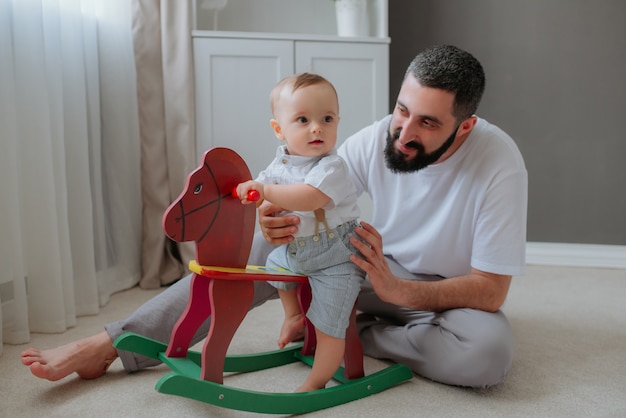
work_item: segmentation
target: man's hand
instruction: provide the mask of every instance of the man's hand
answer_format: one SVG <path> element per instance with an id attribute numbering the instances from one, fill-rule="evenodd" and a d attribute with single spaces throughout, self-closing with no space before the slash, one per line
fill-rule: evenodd
<path id="1" fill-rule="evenodd" d="M 365 222 L 361 222 L 361 227 L 355 228 L 355 232 L 361 239 L 351 237 L 351 242 L 355 247 L 361 253 L 362 257 L 353 254 L 350 259 L 367 274 L 376 294 L 384 301 L 396 304 L 401 304 L 396 295 L 399 284 L 402 282 L 392 274 L 383 253 L 383 248 L 382 237 L 374 227 Z"/>
<path id="2" fill-rule="evenodd" d="M 362 256 L 352 255 L 351 260 L 366 272 L 374 290 L 380 299 L 386 302 L 411 309 L 437 312 L 455 308 L 467 308 L 478 309 L 490 312 L 496 312 L 504 302 L 511 282 L 511 276 L 494 274 L 472 268 L 470 274 L 434 281 L 409 280 L 398 278 L 392 274 L 383 253 L 382 237 L 375 228 L 365 222 L 361 222 L 362 228 L 355 228 L 355 232 L 362 240 L 352 237 L 351 242 Z"/>
<path id="3" fill-rule="evenodd" d="M 263 235 L 268 242 L 275 245 L 281 245 L 293 241 L 293 236 L 298 230 L 297 226 L 300 222 L 299 216 L 275 216 L 275 214 L 282 212 L 282 208 L 267 201 L 265 201 L 258 207 L 259 222 Z"/>

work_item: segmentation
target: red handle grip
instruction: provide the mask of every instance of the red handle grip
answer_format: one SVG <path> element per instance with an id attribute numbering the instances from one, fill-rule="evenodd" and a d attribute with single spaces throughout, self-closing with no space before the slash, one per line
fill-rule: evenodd
<path id="1" fill-rule="evenodd" d="M 250 190 L 247 195 L 247 200 L 253 202 L 254 202 L 258 201 L 260 197 L 260 193 L 256 190 Z M 236 188 L 234 188 L 232 192 L 232 196 L 236 198 L 239 198 Z"/>

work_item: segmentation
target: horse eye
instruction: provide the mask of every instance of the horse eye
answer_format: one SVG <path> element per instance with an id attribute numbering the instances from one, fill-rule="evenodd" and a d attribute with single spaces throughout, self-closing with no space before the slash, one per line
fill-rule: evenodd
<path id="1" fill-rule="evenodd" d="M 195 194 L 199 194 L 201 192 L 202 188 L 202 184 L 197 184 L 195 188 L 193 193 Z"/>

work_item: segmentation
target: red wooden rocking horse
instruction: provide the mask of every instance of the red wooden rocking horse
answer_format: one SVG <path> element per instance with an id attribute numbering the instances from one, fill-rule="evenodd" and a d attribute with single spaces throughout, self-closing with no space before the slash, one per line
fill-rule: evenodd
<path id="1" fill-rule="evenodd" d="M 202 164 L 188 176 L 186 187 L 179 197 L 166 211 L 163 218 L 163 228 L 169 237 L 178 242 L 194 240 L 196 244 L 196 260 L 189 263 L 192 273 L 190 296 L 187 307 L 174 328 L 168 345 L 133 333 L 125 333 L 114 342 L 116 348 L 164 361 L 172 370 L 155 385 L 158 391 L 190 398 L 227 408 L 262 413 L 293 414 L 309 412 L 341 404 L 377 393 L 413 377 L 407 366 L 396 364 L 364 377 L 361 345 L 356 329 L 354 308 L 346 335 L 346 349 L 344 364 L 333 377 L 340 385 L 311 392 L 295 393 L 271 393 L 241 389 L 225 385 L 223 381 L 223 372 L 250 372 L 279 366 L 300 361 L 312 366 L 315 347 L 315 334 L 312 324 L 306 320 L 304 343 L 280 350 L 249 355 L 227 355 L 227 350 L 235 332 L 251 306 L 255 280 L 290 281 L 299 283 L 298 292 L 301 307 L 305 313 L 312 298 L 307 278 L 284 270 L 246 265 L 250 252 L 254 230 L 256 211 L 254 205 L 242 205 L 239 199 L 232 196 L 235 185 L 251 179 L 250 171 L 239 155 L 227 148 L 213 148 L 205 153 Z M 188 350 L 192 337 L 199 327 L 210 315 L 210 329 L 201 353 Z"/>

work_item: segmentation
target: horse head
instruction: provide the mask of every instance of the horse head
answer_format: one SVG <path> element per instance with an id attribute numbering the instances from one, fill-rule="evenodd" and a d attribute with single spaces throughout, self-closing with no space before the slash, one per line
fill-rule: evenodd
<path id="1" fill-rule="evenodd" d="M 196 260 L 200 265 L 242 268 L 246 266 L 250 251 L 253 236 L 256 210 L 254 205 L 243 205 L 238 198 L 232 196 L 233 189 L 241 182 L 251 179 L 250 171 L 241 157 L 232 150 L 225 148 L 213 148 L 205 152 L 202 163 L 198 168 L 188 175 L 184 189 L 179 196 L 164 213 L 162 225 L 167 236 L 177 242 L 196 241 Z"/>

